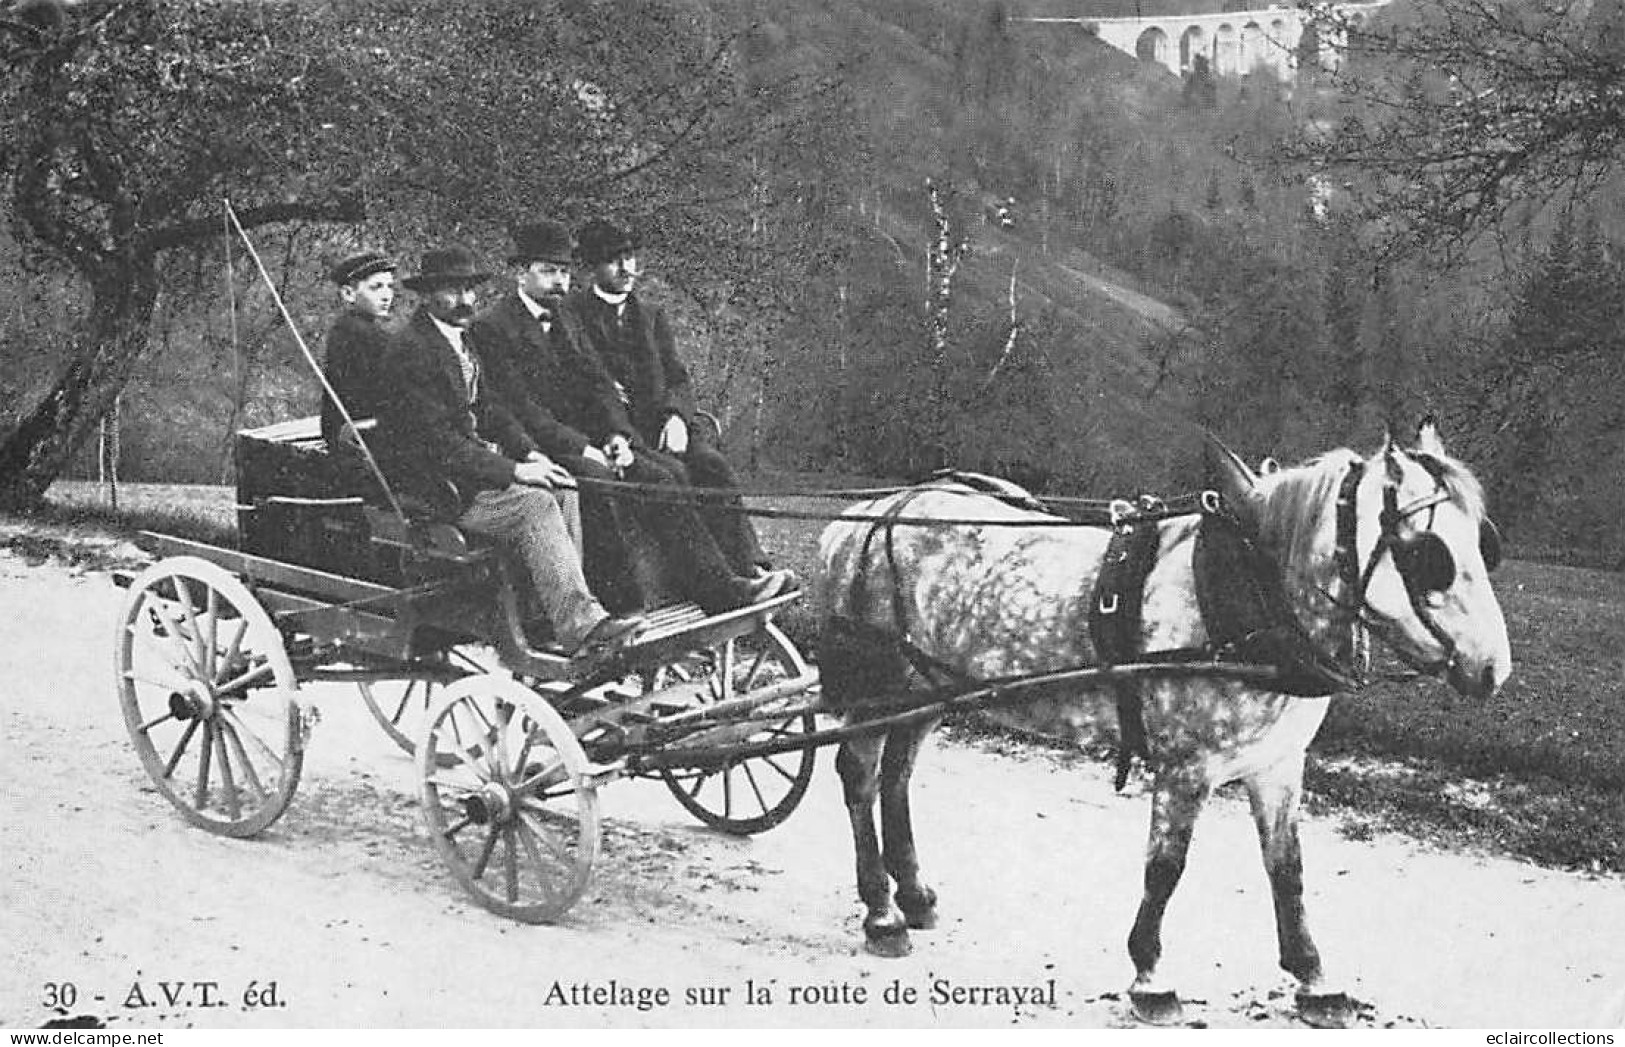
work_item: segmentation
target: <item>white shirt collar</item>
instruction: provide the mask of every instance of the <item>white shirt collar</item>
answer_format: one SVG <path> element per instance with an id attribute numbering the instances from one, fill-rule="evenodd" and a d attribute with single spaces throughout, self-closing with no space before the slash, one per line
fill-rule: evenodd
<path id="1" fill-rule="evenodd" d="M 461 353 L 466 352 L 463 339 L 465 333 L 462 328 L 444 322 L 431 314 L 427 314 L 438 330 L 444 335 L 457 352 Z"/>
<path id="2" fill-rule="evenodd" d="M 605 291 L 595 283 L 592 288 L 593 292 L 602 300 L 618 309 L 624 307 L 629 297 L 630 291 L 617 294 L 612 294 Z"/>
<path id="3" fill-rule="evenodd" d="M 520 300 L 525 308 L 535 319 L 547 321 L 551 319 L 551 311 L 539 303 L 520 288 L 517 292 Z"/>

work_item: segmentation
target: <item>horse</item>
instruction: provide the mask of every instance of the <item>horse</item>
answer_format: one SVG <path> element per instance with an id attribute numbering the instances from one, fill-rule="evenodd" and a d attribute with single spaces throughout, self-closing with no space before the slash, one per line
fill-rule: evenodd
<path id="1" fill-rule="evenodd" d="M 938 896 L 921 877 L 910 818 L 908 786 L 921 746 L 942 718 L 929 707 L 946 689 L 1110 663 L 1236 658 L 1279 671 L 1267 677 L 1218 671 L 1090 681 L 986 710 L 999 723 L 1080 743 L 1103 704 L 1128 697 L 1143 738 L 1152 801 L 1142 897 L 1126 945 L 1136 973 L 1128 994 L 1136 1018 L 1158 1025 L 1183 1020 L 1178 992 L 1159 977 L 1162 917 L 1183 872 L 1195 822 L 1216 787 L 1239 780 L 1249 796 L 1274 905 L 1280 966 L 1296 979 L 1298 1015 L 1312 1025 L 1339 1027 L 1354 1021 L 1356 1003 L 1328 982 L 1305 918 L 1298 824 L 1305 753 L 1335 694 L 1362 682 L 1373 636 L 1417 672 L 1442 676 L 1466 697 L 1493 697 L 1512 672 L 1508 631 L 1489 578 L 1500 551 L 1479 484 L 1427 422 L 1407 450 L 1390 438 L 1369 458 L 1346 449 L 1260 475 L 1210 435 L 1207 458 L 1217 481 L 1197 512 L 1147 516 L 1152 543 L 1144 569 L 1127 591 L 1140 600 L 1128 656 L 1104 657 L 1092 622 L 1121 594 L 1101 592 L 1100 576 L 1124 557 L 1111 538 L 1122 527 L 1069 526 L 1010 484 L 994 492 L 949 476 L 850 507 L 821 534 L 816 594 L 825 705 L 854 725 L 900 703 L 924 715 L 895 719 L 843 741 L 835 759 L 851 823 L 866 948 L 879 956 L 901 956 L 911 950 L 909 932 L 934 926 Z M 1219 598 L 1237 592 L 1256 594 L 1250 605 Z M 872 820 L 878 795 L 882 835 Z"/>

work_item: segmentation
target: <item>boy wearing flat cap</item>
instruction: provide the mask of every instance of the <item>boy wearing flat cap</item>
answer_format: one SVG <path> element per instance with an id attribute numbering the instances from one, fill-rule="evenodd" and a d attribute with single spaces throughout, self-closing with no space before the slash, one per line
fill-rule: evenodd
<path id="1" fill-rule="evenodd" d="M 549 619 L 555 640 L 567 652 L 592 662 L 621 648 L 644 624 L 638 619 L 612 616 L 590 590 L 581 569 L 579 511 L 571 475 L 538 450 L 505 406 L 492 395 L 470 327 L 474 319 L 478 287 L 490 278 L 467 249 L 454 246 L 425 252 L 419 273 L 402 282 L 424 300 L 407 325 L 393 339 L 390 353 L 391 393 L 379 412 L 380 461 L 391 482 L 432 503 L 440 500 L 443 514 L 467 531 L 492 537 L 525 563 L 537 603 Z M 443 505 L 448 480 L 457 501 Z"/>
<path id="2" fill-rule="evenodd" d="M 591 271 L 590 285 L 570 298 L 570 310 L 578 321 L 585 343 L 613 379 L 630 424 L 629 438 L 637 455 L 649 459 L 683 483 L 732 493 L 738 486 L 731 467 L 705 425 L 695 425 L 697 410 L 688 373 L 678 353 L 674 335 L 661 309 L 639 299 L 635 287 L 640 272 L 637 244 L 627 232 L 605 219 L 592 219 L 578 231 L 578 257 Z M 792 572 L 772 570 L 737 493 L 702 511 L 705 522 L 734 572 L 749 578 L 776 577 L 778 588 L 792 588 L 797 583 Z"/>
<path id="3" fill-rule="evenodd" d="M 577 477 L 679 487 L 680 482 L 643 455 L 635 455 L 628 438 L 632 428 L 616 396 L 614 383 L 593 354 L 585 350 L 562 298 L 569 292 L 572 240 L 565 226 L 545 220 L 515 229 L 512 265 L 516 288 L 480 315 L 471 329 L 487 367 L 490 385 L 543 451 Z M 670 593 L 715 613 L 767 599 L 785 588 L 786 577 L 745 578 L 735 573 L 693 507 L 654 499 L 640 501 L 586 485 L 580 496 L 588 577 L 612 607 L 651 609 Z"/>
<path id="4" fill-rule="evenodd" d="M 366 251 L 343 258 L 329 270 L 329 278 L 337 287 L 343 308 L 327 333 L 323 371 L 359 432 L 365 432 L 374 426 L 378 403 L 384 395 L 380 384 L 385 380 L 382 357 L 387 348 L 389 334 L 387 326 L 394 299 L 396 263 L 389 256 L 375 251 Z M 345 416 L 324 389 L 321 410 L 321 432 L 331 450 L 354 438 L 345 432 Z"/>

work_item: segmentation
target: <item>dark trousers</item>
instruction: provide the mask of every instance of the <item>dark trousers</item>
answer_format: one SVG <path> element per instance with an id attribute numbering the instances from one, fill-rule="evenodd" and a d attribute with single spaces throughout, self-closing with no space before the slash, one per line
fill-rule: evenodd
<path id="1" fill-rule="evenodd" d="M 620 611 L 651 609 L 674 597 L 692 600 L 710 612 L 738 605 L 740 578 L 693 506 L 679 502 L 638 498 L 635 492 L 616 494 L 587 484 L 582 487 L 581 510 L 589 581 L 610 607 Z M 657 485 L 679 495 L 685 485 L 675 474 L 641 453 L 619 478 L 630 483 Z M 564 457 L 556 460 L 573 474 L 583 478 L 616 479 L 612 469 L 583 457 Z"/>
<path id="2" fill-rule="evenodd" d="M 757 568 L 770 566 L 760 543 L 750 517 L 743 512 L 743 499 L 736 492 L 725 498 L 705 500 L 699 513 L 733 571 L 748 578 Z M 732 467 L 720 449 L 708 441 L 692 437 L 688 450 L 680 456 L 643 447 L 636 449 L 639 459 L 646 458 L 672 476 L 677 482 L 711 490 L 734 492 L 738 486 Z"/>

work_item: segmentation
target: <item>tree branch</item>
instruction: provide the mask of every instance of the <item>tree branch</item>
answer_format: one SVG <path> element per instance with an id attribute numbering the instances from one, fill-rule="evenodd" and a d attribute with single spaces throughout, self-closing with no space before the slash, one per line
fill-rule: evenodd
<path id="1" fill-rule="evenodd" d="M 289 201 L 242 209 L 237 212 L 239 223 L 246 229 L 264 225 L 298 220 L 338 223 L 355 223 L 365 220 L 366 210 L 360 194 L 346 194 L 319 201 Z M 144 238 L 143 246 L 147 251 L 156 252 L 212 238 L 219 233 L 218 215 L 183 220 L 156 230 Z"/>

